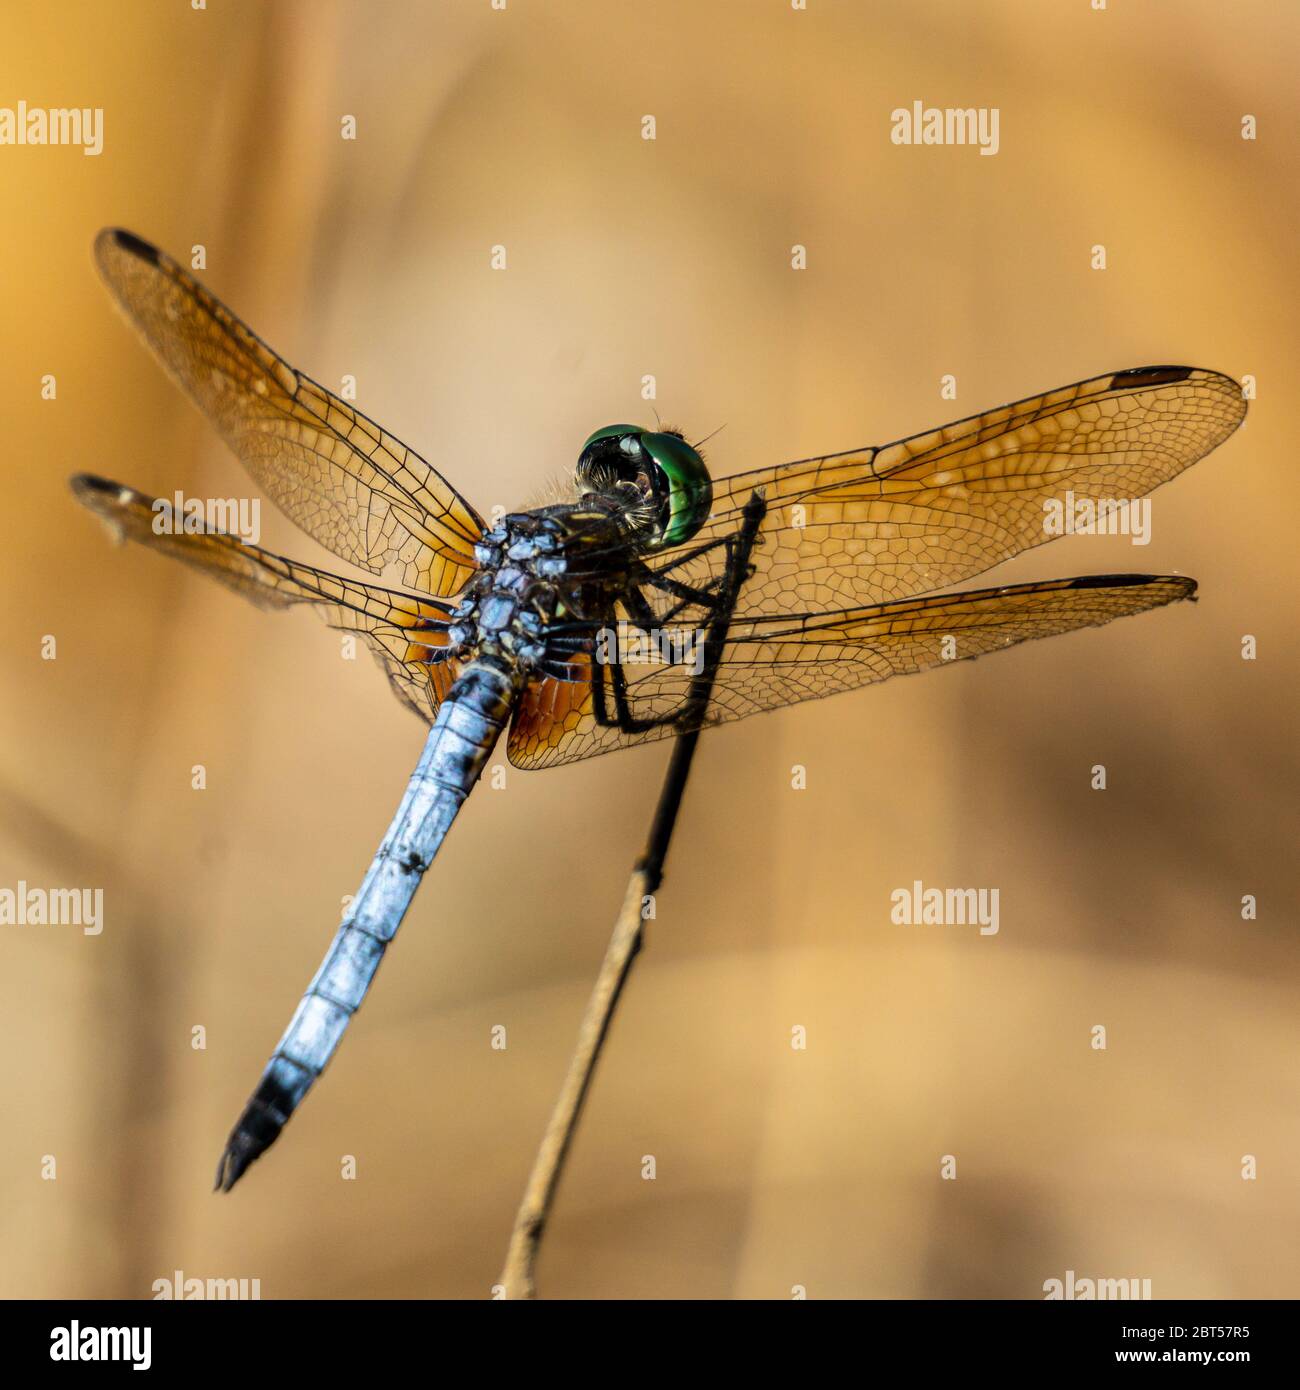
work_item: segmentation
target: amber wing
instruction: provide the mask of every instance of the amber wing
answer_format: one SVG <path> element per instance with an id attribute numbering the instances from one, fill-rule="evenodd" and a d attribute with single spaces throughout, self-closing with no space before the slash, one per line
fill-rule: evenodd
<path id="1" fill-rule="evenodd" d="M 398 698 L 430 722 L 459 670 L 447 640 L 447 609 L 429 600 L 354 581 L 273 554 L 224 533 L 205 531 L 187 533 L 154 529 L 161 516 L 153 498 L 120 484 L 81 474 L 71 481 L 76 498 L 106 521 L 116 534 L 182 561 L 267 610 L 305 604 L 333 627 L 358 633 L 382 665 Z"/>
<path id="2" fill-rule="evenodd" d="M 767 512 L 752 559 L 754 573 L 739 595 L 736 616 L 835 611 L 894 600 L 953 586 L 1054 537 L 1045 524 L 1045 502 L 1135 500 L 1168 481 L 1223 442 L 1242 423 L 1247 409 L 1240 386 L 1226 375 L 1199 368 L 1160 366 L 1114 372 L 1016 402 L 891 444 L 755 470 L 715 481 L 712 513 L 702 532 L 661 559 L 677 579 L 701 588 L 717 580 L 725 560 L 720 538 L 737 531 L 742 510 L 756 488 L 763 491 Z"/>
<path id="3" fill-rule="evenodd" d="M 1195 595 L 1192 578 L 1111 575 L 1049 581 L 914 599 L 838 613 L 795 618 L 774 616 L 737 620 L 724 643 L 704 724 L 720 723 L 987 654 L 1024 642 L 1095 626 Z M 508 750 L 512 764 L 529 769 L 554 766 L 679 733 L 686 726 L 669 721 L 635 734 L 597 718 L 591 677 L 609 681 L 587 658 L 575 681 L 542 680 L 526 690 L 511 727 Z M 693 674 L 690 664 L 621 665 L 630 713 L 638 720 L 668 718 L 684 707 Z"/>
<path id="4" fill-rule="evenodd" d="M 393 567 L 405 585 L 439 597 L 457 593 L 474 568 L 473 546 L 484 525 L 474 509 L 422 458 L 361 413 L 285 362 L 233 313 L 166 254 L 128 232 L 107 228 L 96 238 L 95 255 L 101 273 L 118 303 L 174 378 L 207 415 L 259 485 L 305 531 L 337 555 L 377 575 Z"/>

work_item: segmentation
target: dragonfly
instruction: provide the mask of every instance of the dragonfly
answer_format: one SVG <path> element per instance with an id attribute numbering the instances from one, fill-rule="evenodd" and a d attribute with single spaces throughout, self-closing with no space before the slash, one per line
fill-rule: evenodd
<path id="1" fill-rule="evenodd" d="M 1142 498 L 1218 447 L 1244 420 L 1243 389 L 1224 373 L 1177 365 L 1112 371 L 894 442 L 714 478 L 682 431 L 617 424 L 596 430 L 582 447 L 567 494 L 489 525 L 440 471 L 369 418 L 288 363 L 174 260 L 133 233 L 107 228 L 95 239 L 95 262 L 113 298 L 170 375 L 208 417 L 256 482 L 300 528 L 349 565 L 398 588 L 342 576 L 269 552 L 219 528 L 158 525 L 167 509 L 136 489 L 83 473 L 70 480 L 75 496 L 119 534 L 194 567 L 267 610 L 303 606 L 369 645 L 400 700 L 431 727 L 389 830 L 222 1152 L 215 1185 L 226 1193 L 277 1138 L 338 1047 L 424 876 L 502 734 L 514 768 L 551 768 L 1084 628 L 1195 596 L 1196 580 L 1180 575 L 1105 574 L 956 591 L 952 587 L 1052 538 L 1047 505 Z"/>

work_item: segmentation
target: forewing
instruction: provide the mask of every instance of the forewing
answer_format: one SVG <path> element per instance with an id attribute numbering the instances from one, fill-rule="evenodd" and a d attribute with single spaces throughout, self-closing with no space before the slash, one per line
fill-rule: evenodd
<path id="1" fill-rule="evenodd" d="M 1089 627 L 1192 596 L 1197 585 L 1191 578 L 1114 575 L 1058 580 L 901 601 L 839 613 L 753 618 L 734 622 L 725 642 L 704 724 L 720 723 L 993 652 L 1024 642 Z M 528 687 L 516 711 L 508 746 L 510 762 L 522 768 L 543 768 L 684 732 L 683 724 L 666 723 L 636 734 L 597 721 L 589 665 L 570 683 L 549 678 Z M 642 721 L 668 715 L 683 707 L 693 674 L 686 664 L 623 665 L 631 713 Z"/>
<path id="2" fill-rule="evenodd" d="M 429 722 L 459 670 L 447 639 L 447 610 L 441 605 L 376 586 L 359 583 L 267 552 L 224 533 L 205 531 L 178 534 L 154 529 L 158 515 L 152 498 L 122 485 L 82 474 L 71 481 L 75 496 L 124 539 L 131 539 L 193 567 L 265 609 L 282 609 L 299 603 L 309 607 L 333 627 L 358 632 L 380 662 L 399 698 Z"/>
<path id="3" fill-rule="evenodd" d="M 680 580 L 702 587 L 721 574 L 726 558 L 720 539 L 739 530 L 741 511 L 756 489 L 764 493 L 767 512 L 751 561 L 755 572 L 741 590 L 735 611 L 738 617 L 806 611 L 822 612 L 885 602 L 955 585 L 1049 539 L 1045 502 L 1140 499 L 1224 442 L 1243 420 L 1247 406 L 1237 382 L 1214 371 L 1183 367 L 1145 367 L 1102 376 L 1017 402 L 896 443 L 749 472 L 715 481 L 711 518 L 691 541 L 656 560 Z"/>
<path id="4" fill-rule="evenodd" d="M 441 597 L 457 593 L 474 568 L 473 546 L 484 525 L 472 507 L 425 461 L 368 418 L 289 365 L 169 256 L 129 233 L 107 228 L 96 238 L 95 253 L 100 272 L 122 309 L 173 377 L 207 415 L 262 489 L 305 531 L 337 555 L 377 575 L 394 565 L 405 585 Z"/>

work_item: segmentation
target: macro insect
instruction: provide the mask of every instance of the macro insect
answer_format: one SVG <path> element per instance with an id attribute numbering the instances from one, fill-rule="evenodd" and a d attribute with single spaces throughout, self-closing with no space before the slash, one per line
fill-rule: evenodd
<path id="1" fill-rule="evenodd" d="M 225 1192 L 275 1139 L 335 1051 L 439 846 L 503 733 L 514 767 L 543 769 L 1135 614 L 1195 594 L 1195 580 L 1181 576 L 1101 575 L 936 594 L 1049 539 L 1044 504 L 1143 497 L 1221 444 L 1245 418 L 1242 389 L 1228 377 L 1205 369 L 1161 365 L 1107 373 L 895 442 L 711 479 L 700 454 L 679 432 L 620 424 L 596 430 L 581 448 L 569 497 L 488 525 L 439 471 L 372 421 L 285 362 L 174 260 L 131 233 L 108 228 L 95 240 L 96 263 L 112 294 L 174 379 L 204 411 L 262 489 L 306 532 L 350 565 L 401 584 L 393 589 L 297 563 L 219 531 L 160 527 L 154 498 L 92 475 L 72 479 L 75 496 L 125 536 L 190 564 L 267 609 L 304 605 L 369 644 L 400 699 L 432 727 L 397 812 L 334 939 L 227 1142 L 216 1180 Z"/>

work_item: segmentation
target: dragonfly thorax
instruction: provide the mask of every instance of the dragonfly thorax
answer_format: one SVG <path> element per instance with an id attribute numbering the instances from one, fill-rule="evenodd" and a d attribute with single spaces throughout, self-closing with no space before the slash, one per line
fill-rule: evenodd
<path id="1" fill-rule="evenodd" d="M 560 633 L 571 639 L 573 627 L 604 608 L 601 595 L 621 581 L 625 569 L 621 556 L 634 554 L 617 508 L 605 504 L 604 499 L 588 497 L 584 502 L 555 505 L 508 516 L 480 536 L 474 551 L 479 566 L 453 611 L 449 637 L 462 656 L 491 652 L 526 670 L 544 670 L 564 660 L 573 643 L 560 640 Z"/>

